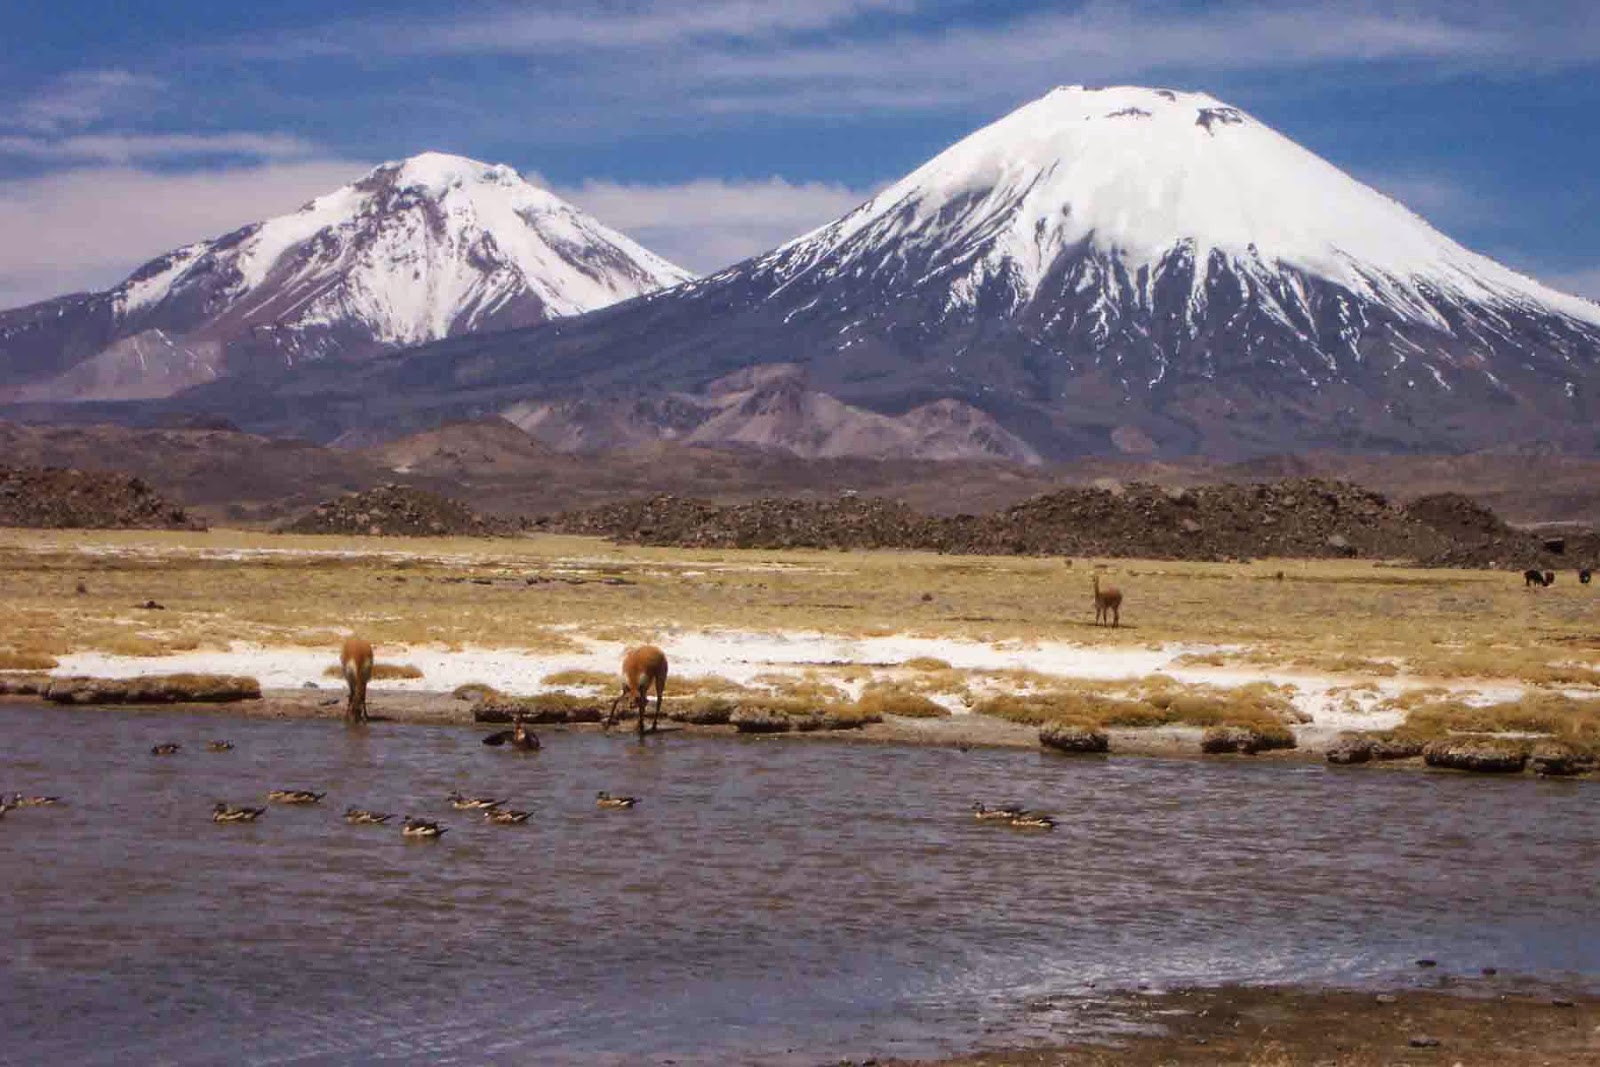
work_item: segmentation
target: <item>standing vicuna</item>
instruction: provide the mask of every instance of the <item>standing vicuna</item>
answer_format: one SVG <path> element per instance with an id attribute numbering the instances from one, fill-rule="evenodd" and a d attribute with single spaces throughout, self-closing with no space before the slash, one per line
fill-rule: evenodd
<path id="1" fill-rule="evenodd" d="M 622 664 L 624 687 L 611 706 L 605 725 L 608 730 L 615 722 L 619 704 L 626 698 L 637 711 L 638 721 L 638 734 L 642 738 L 645 732 L 645 713 L 647 702 L 647 691 L 653 686 L 656 698 L 655 714 L 651 726 L 652 732 L 658 727 L 668 670 L 668 660 L 660 648 L 647 645 L 630 649 L 625 653 Z"/>
<path id="2" fill-rule="evenodd" d="M 374 659 L 373 646 L 367 641 L 356 636 L 345 639 L 340 656 L 340 667 L 348 688 L 346 715 L 347 722 L 362 723 L 367 722 L 366 692 L 373 670 Z"/>
<path id="3" fill-rule="evenodd" d="M 1093 589 L 1095 612 L 1095 621 L 1098 626 L 1108 621 L 1110 626 L 1120 627 L 1120 611 L 1123 595 L 1120 590 L 1112 586 L 1101 587 L 1100 577 L 1097 573 L 1093 578 Z"/>

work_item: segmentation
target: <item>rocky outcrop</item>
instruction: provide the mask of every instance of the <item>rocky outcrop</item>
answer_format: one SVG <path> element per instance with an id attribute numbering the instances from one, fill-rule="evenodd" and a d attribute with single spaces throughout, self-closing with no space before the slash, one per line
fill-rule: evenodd
<path id="1" fill-rule="evenodd" d="M 1294 748 L 1296 743 L 1293 733 L 1284 727 L 1225 726 L 1208 727 L 1201 737 L 1201 751 L 1210 754 L 1234 753 L 1251 755 L 1264 751 Z"/>
<path id="2" fill-rule="evenodd" d="M 593 723 L 602 721 L 607 709 L 597 702 L 563 693 L 547 693 L 525 698 L 513 697 L 489 691 L 473 707 L 473 721 L 483 723 L 512 723 L 518 717 L 531 724 L 574 723 Z"/>
<path id="3" fill-rule="evenodd" d="M 42 694 L 47 701 L 69 705 L 208 703 L 218 703 L 258 699 L 262 696 L 259 682 L 252 677 L 193 674 L 177 674 L 118 679 L 75 677 L 53 679 Z"/>
<path id="4" fill-rule="evenodd" d="M 1483 773 L 1517 773 L 1523 770 L 1528 760 L 1528 746 L 1523 742 L 1503 738 L 1484 737 L 1480 738 L 1450 738 L 1433 741 L 1424 746 L 1422 754 L 1428 766 Z"/>
<path id="5" fill-rule="evenodd" d="M 774 733 L 827 731 L 859 728 L 870 723 L 882 721 L 880 716 L 822 709 L 813 711 L 792 713 L 761 706 L 738 708 L 728 719 L 738 732 L 759 734 Z"/>
<path id="6" fill-rule="evenodd" d="M 1105 732 L 1096 728 L 1077 724 L 1051 723 L 1040 728 L 1039 739 L 1041 746 L 1054 751 L 1077 754 L 1082 753 L 1104 753 L 1109 751 L 1109 739 Z"/>
<path id="7" fill-rule="evenodd" d="M 516 525 L 505 520 L 483 516 L 457 501 L 417 488 L 391 483 L 363 492 L 349 494 L 320 504 L 306 514 L 280 528 L 280 532 L 300 534 L 333 534 L 363 536 L 510 536 L 516 532 Z"/>
<path id="8" fill-rule="evenodd" d="M 204 530 L 206 524 L 189 516 L 182 507 L 165 498 L 143 479 L 122 473 L 63 468 L 0 467 L 0 526 L 37 528 L 136 529 Z"/>
<path id="9" fill-rule="evenodd" d="M 1424 745 L 1421 739 L 1383 734 L 1345 736 L 1330 746 L 1326 754 L 1328 763 L 1340 765 L 1360 764 L 1372 761 L 1389 761 L 1412 758 L 1422 754 Z"/>
<path id="10" fill-rule="evenodd" d="M 1528 759 L 1528 768 L 1540 775 L 1551 776 L 1568 776 L 1588 773 L 1595 770 L 1600 761 L 1593 752 L 1568 742 L 1555 739 L 1544 739 L 1534 745 Z"/>

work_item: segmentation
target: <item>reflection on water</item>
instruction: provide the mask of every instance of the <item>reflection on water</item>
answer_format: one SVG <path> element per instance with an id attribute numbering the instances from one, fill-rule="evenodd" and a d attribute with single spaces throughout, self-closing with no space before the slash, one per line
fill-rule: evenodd
<path id="1" fill-rule="evenodd" d="M 352 735 L 335 724 L 0 707 L 0 788 L 64 794 L 71 806 L 13 811 L 1 824 L 0 1063 L 464 1063 L 819 1062 L 842 1055 L 927 1054 L 963 1049 L 992 1030 L 1044 1036 L 1061 1018 L 1018 1011 L 1026 997 L 1124 985 L 1389 978 L 1423 955 L 1447 967 L 1600 976 L 1596 785 L 1267 764 L 1065 759 L 1038 754 L 747 740 L 630 739 L 548 731 L 540 754 L 485 749 L 471 729 L 383 726 Z M 256 825 L 214 826 L 208 815 L 215 800 L 259 803 L 274 786 L 329 791 L 320 807 L 275 807 Z M 975 799 L 1016 801 L 1062 815 L 1057 832 L 1030 835 L 972 821 L 966 808 Z M 338 815 L 350 804 L 442 819 L 451 829 L 438 843 L 403 842 L 397 827 L 348 826 Z M 526 827 L 489 826 L 443 801 L 451 789 L 502 796 L 536 814 Z M 596 811 L 599 788 L 642 796 L 634 812 Z M 151 744 L 182 741 L 178 757 L 151 758 Z M 205 752 L 206 739 L 233 739 L 233 753 Z"/>

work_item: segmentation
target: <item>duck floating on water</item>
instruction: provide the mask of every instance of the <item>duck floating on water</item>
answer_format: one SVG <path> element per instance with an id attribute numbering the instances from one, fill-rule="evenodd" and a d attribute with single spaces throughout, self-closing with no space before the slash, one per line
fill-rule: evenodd
<path id="1" fill-rule="evenodd" d="M 468 797 L 457 791 L 448 794 L 447 799 L 456 810 L 479 810 L 497 808 L 505 802 L 499 799 L 487 797 Z"/>
<path id="2" fill-rule="evenodd" d="M 988 808 L 981 802 L 974 802 L 971 809 L 976 820 L 983 821 L 1009 821 L 1027 814 L 1024 808 L 1013 805 L 1008 805 L 996 808 Z"/>
<path id="3" fill-rule="evenodd" d="M 395 816 L 391 813 L 383 813 L 351 807 L 346 810 L 344 817 L 348 823 L 359 825 L 367 825 L 387 823 Z"/>
<path id="4" fill-rule="evenodd" d="M 235 806 L 219 800 L 214 807 L 212 815 L 213 821 L 220 823 L 253 822 L 268 810 L 264 807 Z"/>
<path id="5" fill-rule="evenodd" d="M 403 837 L 421 839 L 438 838 L 448 830 L 435 821 L 419 819 L 407 816 L 403 824 L 402 831 Z"/>
<path id="6" fill-rule="evenodd" d="M 55 796 L 48 796 L 40 795 L 30 796 L 15 792 L 8 797 L 0 796 L 0 803 L 10 808 L 49 806 L 57 805 L 62 803 L 61 797 Z"/>
<path id="7" fill-rule="evenodd" d="M 527 822 L 531 815 L 531 812 L 501 808 L 493 808 L 484 810 L 484 817 L 486 822 L 497 825 L 515 825 Z"/>
<path id="8" fill-rule="evenodd" d="M 295 789 L 291 790 L 275 789 L 268 792 L 267 796 L 269 801 L 285 804 L 302 805 L 317 804 L 327 793 Z"/>
<path id="9" fill-rule="evenodd" d="M 207 748 L 209 752 L 225 752 L 233 750 L 235 746 L 231 741 L 225 740 L 213 740 L 208 743 Z"/>
<path id="10" fill-rule="evenodd" d="M 603 809 L 628 809 L 634 807 L 638 802 L 638 798 L 630 796 L 613 796 L 604 790 L 597 793 L 596 806 Z"/>
<path id="11" fill-rule="evenodd" d="M 159 756 L 164 756 L 173 755 L 181 751 L 181 745 L 177 743 L 169 742 L 155 744 L 150 750 L 152 755 Z"/>
<path id="12" fill-rule="evenodd" d="M 1014 828 L 1023 829 L 1053 830 L 1057 824 L 1052 816 L 1034 813 L 1024 813 L 1009 820 L 1009 825 Z"/>

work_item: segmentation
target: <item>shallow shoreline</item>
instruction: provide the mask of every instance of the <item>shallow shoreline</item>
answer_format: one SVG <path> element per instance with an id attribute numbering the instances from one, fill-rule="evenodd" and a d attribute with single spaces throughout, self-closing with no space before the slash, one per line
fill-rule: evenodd
<path id="1" fill-rule="evenodd" d="M 1222 987 L 1116 994 L 1075 1011 L 1071 1038 L 1050 1046 L 996 1049 L 942 1060 L 878 1060 L 879 1067 L 1167 1067 L 1231 1064 L 1270 1067 L 1317 1064 L 1332 1067 L 1387 1067 L 1391 1065 L 1600 1065 L 1600 997 L 1591 988 L 1568 988 L 1537 981 L 1485 976 L 1460 978 L 1444 975 L 1426 987 L 1387 992 L 1318 989 L 1298 986 Z M 1029 1003 L 1028 1010 L 1049 1010 L 1049 1002 Z"/>
<path id="2" fill-rule="evenodd" d="M 935 719 L 914 719 L 889 716 L 885 721 L 847 729 L 743 735 L 731 725 L 698 725 L 662 719 L 660 735 L 700 738 L 742 738 L 765 741 L 944 747 L 961 750 L 996 749 L 1035 751 L 1065 760 L 1121 757 L 1324 764 L 1328 750 L 1338 738 L 1338 731 L 1316 731 L 1309 738 L 1302 734 L 1298 747 L 1247 754 L 1211 754 L 1200 751 L 1201 727 L 1180 725 L 1107 729 L 1111 751 L 1100 754 L 1066 754 L 1043 748 L 1038 739 L 1039 728 L 989 716 L 961 714 Z M 220 703 L 110 704 L 58 705 L 33 695 L 0 697 L 0 706 L 55 707 L 81 711 L 120 713 L 166 712 L 252 719 L 343 720 L 344 691 L 330 686 L 313 689 L 264 690 L 261 698 Z M 500 727 L 474 721 L 474 703 L 445 692 L 373 689 L 371 699 L 371 722 L 381 724 L 478 727 L 490 733 Z M 1368 763 L 1351 769 L 1353 773 L 1383 769 L 1455 774 L 1468 773 L 1427 767 L 1421 757 Z M 548 723 L 535 726 L 535 732 L 599 732 L 604 728 L 594 723 Z M 623 735 L 634 732 L 630 719 L 612 728 Z M 1600 780 L 1600 775 L 1567 776 L 1568 781 Z M 1529 775 L 1477 775 L 1490 778 L 1521 778 Z"/>

